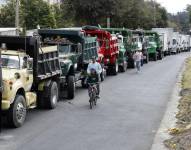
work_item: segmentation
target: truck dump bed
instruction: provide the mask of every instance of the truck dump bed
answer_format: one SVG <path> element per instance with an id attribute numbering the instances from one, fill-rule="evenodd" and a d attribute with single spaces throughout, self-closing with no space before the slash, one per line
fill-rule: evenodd
<path id="1" fill-rule="evenodd" d="M 80 63 L 84 64 L 88 64 L 93 56 L 98 57 L 97 48 L 97 42 L 95 37 L 89 37 L 84 35 L 84 31 L 80 29 L 74 28 L 62 28 L 60 29 L 42 29 L 38 30 L 38 33 L 41 37 L 43 42 L 45 42 L 46 39 L 51 39 L 47 41 L 49 42 L 48 43 L 53 45 L 58 44 L 63 44 L 61 40 L 60 42 L 60 39 L 65 38 L 74 44 L 78 44 L 80 43 L 82 47 L 82 52 L 81 54 L 82 62 Z"/>
<path id="2" fill-rule="evenodd" d="M 60 75 L 61 70 L 60 67 L 58 53 L 57 46 L 43 47 L 40 46 L 40 41 L 38 37 L 32 37 L 4 36 L 0 36 L 0 44 L 1 46 L 4 42 L 6 44 L 6 48 L 9 49 L 17 51 L 23 51 L 27 53 L 32 59 L 33 57 L 33 69 L 34 83 L 38 83 L 39 81 L 43 80 L 56 76 Z"/>

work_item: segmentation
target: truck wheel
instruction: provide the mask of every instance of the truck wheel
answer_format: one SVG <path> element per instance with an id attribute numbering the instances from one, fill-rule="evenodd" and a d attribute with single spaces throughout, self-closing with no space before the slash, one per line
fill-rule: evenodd
<path id="1" fill-rule="evenodd" d="M 146 55 L 145 63 L 147 64 L 149 61 L 149 57 L 150 56 Z"/>
<path id="2" fill-rule="evenodd" d="M 153 57 L 154 61 L 157 61 L 157 54 L 155 53 Z"/>
<path id="3" fill-rule="evenodd" d="M 87 88 L 88 86 L 86 82 L 86 78 L 83 78 L 81 81 L 82 88 Z"/>
<path id="4" fill-rule="evenodd" d="M 26 103 L 25 98 L 21 95 L 16 95 L 14 102 L 11 106 L 8 112 L 8 116 L 7 117 L 8 123 L 11 127 L 15 127 L 16 128 L 21 127 L 24 123 L 26 116 Z"/>
<path id="5" fill-rule="evenodd" d="M 159 54 L 159 60 L 162 60 L 163 58 L 163 56 L 161 52 Z"/>
<path id="6" fill-rule="evenodd" d="M 121 72 L 126 72 L 127 68 L 127 64 L 124 60 L 122 67 L 121 65 Z"/>
<path id="7" fill-rule="evenodd" d="M 116 61 L 115 65 L 113 67 L 112 73 L 113 75 L 117 75 L 119 70 L 119 67 L 117 61 Z"/>
<path id="8" fill-rule="evenodd" d="M 105 77 L 103 70 L 101 74 L 100 73 L 100 78 L 102 82 L 104 81 Z"/>
<path id="9" fill-rule="evenodd" d="M 48 105 L 46 105 L 48 109 L 54 109 L 56 107 L 58 100 L 58 87 L 57 83 L 53 81 L 50 85 L 48 91 L 47 103 L 46 104 Z"/>
<path id="10" fill-rule="evenodd" d="M 133 59 L 129 59 L 128 62 L 128 68 L 135 68 L 134 61 Z"/>
<path id="11" fill-rule="evenodd" d="M 75 95 L 75 80 L 74 76 L 69 76 L 68 78 L 68 82 L 67 95 L 68 100 L 69 99 L 73 99 Z"/>

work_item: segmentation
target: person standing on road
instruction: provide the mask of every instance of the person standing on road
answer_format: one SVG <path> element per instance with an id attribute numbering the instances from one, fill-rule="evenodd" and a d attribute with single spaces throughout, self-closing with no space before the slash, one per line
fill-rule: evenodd
<path id="1" fill-rule="evenodd" d="M 97 80 L 96 81 L 98 84 L 97 85 L 97 89 L 98 93 L 97 94 L 99 95 L 97 95 L 99 99 L 100 88 L 99 83 L 98 83 L 100 80 L 100 75 L 102 72 L 102 68 L 100 64 L 101 63 L 96 62 L 96 57 L 92 57 L 92 62 L 89 63 L 87 70 L 88 77 L 88 81 L 92 81 L 92 78 L 94 78 L 92 75 L 92 70 L 96 70 L 95 71 L 97 77 L 96 78 Z"/>
<path id="2" fill-rule="evenodd" d="M 137 70 L 137 73 L 140 72 L 141 67 L 142 55 L 143 55 L 141 51 L 136 51 L 134 55 L 133 54 L 134 63 L 135 61 L 135 66 Z"/>

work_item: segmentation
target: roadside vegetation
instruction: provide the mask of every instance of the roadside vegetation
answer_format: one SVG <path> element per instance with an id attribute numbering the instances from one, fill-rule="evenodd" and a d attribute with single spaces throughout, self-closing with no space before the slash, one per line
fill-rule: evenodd
<path id="1" fill-rule="evenodd" d="M 177 120 L 176 127 L 172 129 L 169 129 L 169 132 L 172 136 L 172 138 L 164 142 L 165 146 L 169 148 L 171 150 L 190 150 L 191 148 L 191 58 L 188 58 L 186 62 L 186 66 L 185 70 L 183 74 L 182 81 L 182 89 L 180 93 L 181 97 L 180 102 L 179 100 L 178 110 L 179 110 L 176 116 Z"/>
<path id="2" fill-rule="evenodd" d="M 43 28 L 65 27 L 89 25 L 101 25 L 102 27 L 106 27 L 108 16 L 110 19 L 111 27 L 123 27 L 131 29 L 143 28 L 149 30 L 154 27 L 171 27 L 178 31 L 186 33 L 190 30 L 191 15 L 191 5 L 188 5 L 186 10 L 182 12 L 178 12 L 177 14 L 171 14 L 167 12 L 167 10 L 158 3 L 153 1 L 139 0 L 98 0 L 94 1 L 86 0 L 61 0 L 60 4 L 49 5 L 47 1 L 43 0 L 20 0 L 20 25 L 22 28 L 27 30 L 36 28 L 38 24 Z M 0 27 L 14 27 L 15 23 L 15 0 L 6 0 L 6 4 L 0 6 Z"/>

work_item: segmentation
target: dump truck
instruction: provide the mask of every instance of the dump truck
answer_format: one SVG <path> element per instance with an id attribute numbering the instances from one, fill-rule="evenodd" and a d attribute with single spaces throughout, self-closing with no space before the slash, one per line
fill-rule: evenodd
<path id="1" fill-rule="evenodd" d="M 161 60 L 164 56 L 163 47 L 162 42 L 160 36 L 157 32 L 151 31 L 145 31 L 145 37 L 147 38 L 149 47 L 148 50 L 149 58 L 151 58 L 155 61 L 159 60 L 157 59 Z"/>
<path id="2" fill-rule="evenodd" d="M 8 36 L 0 36 L 1 53 L 2 61 L 1 60 L 2 66 L 3 90 L 2 95 L 2 109 L 6 116 L 8 121 L 8 124 L 13 127 L 19 127 L 23 125 L 27 114 L 27 109 L 31 109 L 37 107 L 49 109 L 53 109 L 57 106 L 59 91 L 60 78 L 61 70 L 58 55 L 58 50 L 57 46 L 42 46 L 39 37 L 30 37 Z"/>
<path id="3" fill-rule="evenodd" d="M 157 32 L 159 34 L 165 34 L 166 37 L 167 35 L 167 41 L 166 41 L 168 46 L 168 50 L 164 49 L 167 51 L 164 51 L 164 56 L 169 55 L 172 53 L 170 52 L 172 48 L 172 43 L 174 42 L 172 42 L 173 28 L 152 28 L 152 31 Z"/>
<path id="4" fill-rule="evenodd" d="M 116 36 L 112 36 L 111 33 L 105 30 L 101 29 L 97 27 L 91 26 L 84 26 L 82 28 L 88 36 L 97 37 L 98 42 L 99 44 L 99 48 L 98 53 L 99 61 L 106 70 L 107 74 L 117 75 L 119 70 L 119 66 L 118 61 L 119 55 L 118 40 Z"/>
<path id="5" fill-rule="evenodd" d="M 186 43 L 186 48 L 185 49 L 187 52 L 190 51 L 190 35 L 185 35 Z"/>
<path id="6" fill-rule="evenodd" d="M 180 52 L 179 47 L 179 33 L 177 32 L 173 32 L 172 37 L 172 47 L 171 45 L 172 48 L 170 50 L 171 54 L 176 54 Z"/>
<path id="7" fill-rule="evenodd" d="M 148 50 L 149 46 L 148 48 L 148 43 L 146 38 L 145 35 L 145 31 L 141 29 L 136 29 L 138 30 L 133 30 L 132 32 L 133 36 L 132 41 L 132 48 L 131 46 L 132 51 L 139 50 L 141 50 L 143 54 L 144 58 L 144 62 L 147 63 L 149 62 L 149 55 Z"/>
<path id="8" fill-rule="evenodd" d="M 181 50 L 182 52 L 186 52 L 187 50 L 187 39 L 186 35 L 182 34 L 181 35 Z"/>
<path id="9" fill-rule="evenodd" d="M 119 53 L 118 63 L 119 65 L 119 69 L 121 72 L 125 72 L 127 68 L 128 65 L 128 67 L 132 66 L 132 63 L 134 66 L 134 62 L 132 56 L 133 56 L 132 53 L 131 45 L 132 31 L 128 29 L 122 28 L 102 28 L 102 29 L 107 31 L 111 33 L 112 34 L 116 35 L 117 39 L 118 37 Z"/>
<path id="10" fill-rule="evenodd" d="M 93 56 L 98 57 L 97 48 L 98 50 L 97 38 L 95 37 L 88 37 L 85 35 L 83 30 L 76 28 L 64 28 L 60 29 L 41 29 L 37 32 L 41 37 L 42 41 L 44 44 L 53 45 L 58 45 L 59 53 L 59 58 L 62 71 L 61 77 L 62 83 L 61 87 L 62 87 L 67 90 L 67 98 L 69 99 L 73 99 L 75 95 L 75 84 L 79 81 L 81 81 L 82 87 L 87 87 L 86 78 L 87 80 L 87 67 Z"/>
<path id="11" fill-rule="evenodd" d="M 158 33 L 159 35 L 162 46 L 163 55 L 165 56 L 166 52 L 167 54 L 168 48 L 168 38 L 166 33 Z"/>

